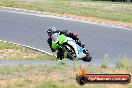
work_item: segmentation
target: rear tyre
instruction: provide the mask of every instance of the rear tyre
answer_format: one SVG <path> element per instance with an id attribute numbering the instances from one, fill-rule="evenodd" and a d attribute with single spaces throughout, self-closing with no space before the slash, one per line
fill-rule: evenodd
<path id="1" fill-rule="evenodd" d="M 87 62 L 91 62 L 92 57 L 91 57 L 89 53 L 87 56 L 83 58 L 83 61 Z"/>

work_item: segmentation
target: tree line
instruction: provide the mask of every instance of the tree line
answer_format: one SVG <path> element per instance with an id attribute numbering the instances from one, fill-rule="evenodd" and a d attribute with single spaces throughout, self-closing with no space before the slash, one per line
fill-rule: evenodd
<path id="1" fill-rule="evenodd" d="M 103 1 L 107 1 L 118 2 L 132 2 L 132 0 L 100 0 Z"/>

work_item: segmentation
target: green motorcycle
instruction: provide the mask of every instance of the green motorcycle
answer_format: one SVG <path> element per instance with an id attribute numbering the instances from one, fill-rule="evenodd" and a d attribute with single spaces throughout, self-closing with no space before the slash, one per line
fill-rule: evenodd
<path id="1" fill-rule="evenodd" d="M 66 36 L 63 34 L 59 33 L 55 33 L 53 36 L 52 45 L 50 46 L 54 49 L 58 50 L 57 56 L 57 60 L 58 59 L 62 60 L 63 58 L 67 58 L 71 60 L 82 60 L 86 62 L 90 62 L 92 58 L 88 52 L 85 48 L 79 46 L 76 42 L 76 41 L 71 38 Z"/>

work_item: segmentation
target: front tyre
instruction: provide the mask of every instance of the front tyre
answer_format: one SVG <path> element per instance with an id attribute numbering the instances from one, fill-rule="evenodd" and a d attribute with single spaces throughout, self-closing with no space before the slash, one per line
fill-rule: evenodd
<path id="1" fill-rule="evenodd" d="M 65 46 L 63 47 L 66 55 L 68 59 L 73 60 L 73 61 L 77 60 L 76 57 L 75 51 L 74 50 L 70 45 L 66 44 L 67 45 L 63 45 Z"/>
<path id="2" fill-rule="evenodd" d="M 67 58 L 69 58 L 69 59 L 74 61 L 75 60 L 77 59 L 68 52 L 67 53 Z"/>

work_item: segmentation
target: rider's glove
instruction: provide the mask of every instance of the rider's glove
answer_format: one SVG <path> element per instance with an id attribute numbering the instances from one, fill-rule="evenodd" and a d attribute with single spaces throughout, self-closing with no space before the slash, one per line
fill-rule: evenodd
<path id="1" fill-rule="evenodd" d="M 47 41 L 49 45 L 50 47 L 52 44 L 52 39 L 50 38 L 49 37 Z"/>

